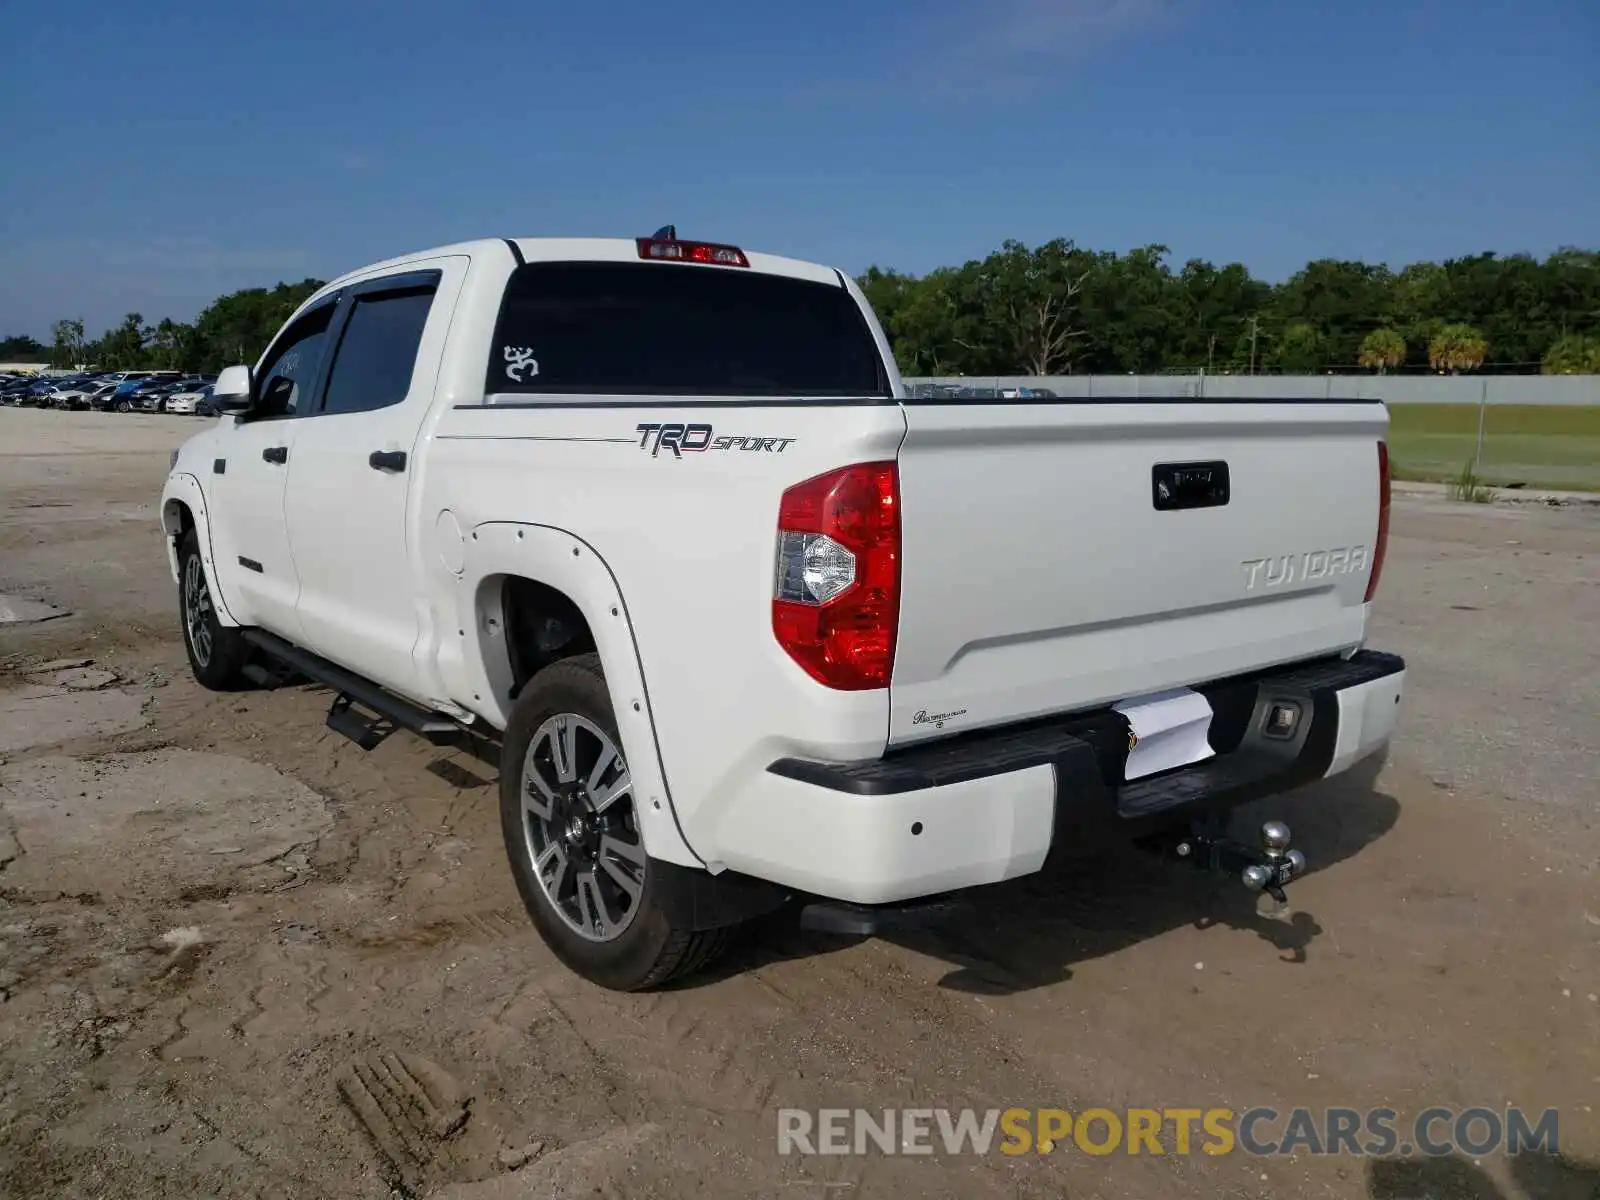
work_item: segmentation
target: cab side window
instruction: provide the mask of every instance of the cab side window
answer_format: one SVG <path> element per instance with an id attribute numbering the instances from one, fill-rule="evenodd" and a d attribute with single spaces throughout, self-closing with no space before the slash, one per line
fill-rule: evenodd
<path id="1" fill-rule="evenodd" d="M 367 412 L 397 404 L 407 397 L 436 285 L 430 284 L 394 290 L 357 294 L 333 358 L 322 411 L 329 414 Z"/>
<path id="2" fill-rule="evenodd" d="M 304 315 L 280 335 L 258 375 L 258 403 L 253 414 L 258 417 L 287 417 L 305 414 L 321 363 L 330 324 L 336 307 L 331 301 Z"/>

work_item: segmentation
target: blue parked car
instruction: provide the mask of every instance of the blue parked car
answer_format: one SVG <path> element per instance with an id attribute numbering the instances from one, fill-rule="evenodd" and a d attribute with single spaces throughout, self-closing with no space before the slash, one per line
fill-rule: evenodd
<path id="1" fill-rule="evenodd" d="M 155 387 L 173 382 L 180 378 L 181 372 L 134 372 L 119 385 L 113 395 L 110 407 L 120 412 L 128 412 L 156 406 L 145 404 L 145 397 L 142 393 Z"/>
<path id="2" fill-rule="evenodd" d="M 57 387 L 61 385 L 62 380 L 57 377 L 42 377 L 29 385 L 23 392 L 20 402 L 27 405 L 39 405 Z"/>

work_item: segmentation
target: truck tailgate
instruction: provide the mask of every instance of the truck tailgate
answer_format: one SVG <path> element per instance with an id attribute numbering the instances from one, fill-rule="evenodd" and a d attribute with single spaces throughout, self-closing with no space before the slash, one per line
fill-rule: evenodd
<path id="1" fill-rule="evenodd" d="M 1378 444 L 1387 432 L 1387 410 L 1379 403 L 1142 402 L 1124 403 L 908 403 L 899 468 L 902 520 L 901 611 L 891 691 L 890 743 L 897 744 L 1116 701 L 1355 647 L 1363 641 L 1380 502 Z"/>

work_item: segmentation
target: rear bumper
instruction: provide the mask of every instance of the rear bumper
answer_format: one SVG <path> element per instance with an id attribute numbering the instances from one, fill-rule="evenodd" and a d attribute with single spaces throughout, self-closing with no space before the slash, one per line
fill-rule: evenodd
<path id="1" fill-rule="evenodd" d="M 739 871 L 819 896 L 865 904 L 888 903 L 996 882 L 1038 871 L 1069 817 L 1106 818 L 1133 836 L 1339 773 L 1382 748 L 1392 735 L 1404 682 L 1405 664 L 1396 656 L 1364 650 L 1351 658 L 1321 660 L 1198 687 L 1213 709 L 1209 740 L 1217 755 L 1197 765 L 1123 784 L 1129 731 L 1121 715 L 1108 710 L 942 740 L 855 764 L 784 759 L 770 765 L 755 803 L 740 806 L 723 829 L 723 862 Z M 1299 705 L 1302 715 L 1294 737 L 1279 740 L 1265 733 L 1266 715 L 1280 701 Z"/>

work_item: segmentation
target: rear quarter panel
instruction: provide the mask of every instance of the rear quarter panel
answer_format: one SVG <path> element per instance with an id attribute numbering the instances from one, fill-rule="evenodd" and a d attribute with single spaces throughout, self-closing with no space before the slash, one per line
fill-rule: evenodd
<path id="1" fill-rule="evenodd" d="M 904 416 L 896 404 L 829 405 L 726 401 L 681 406 L 621 397 L 583 397 L 504 405 L 461 405 L 443 413 L 430 442 L 426 513 L 451 512 L 443 533 L 432 521 L 422 521 L 423 561 L 441 587 L 460 597 L 483 595 L 496 575 L 518 571 L 511 555 L 459 554 L 449 545 L 456 527 L 467 542 L 501 524 L 533 524 L 570 535 L 601 560 L 621 595 L 630 639 L 642 671 L 657 748 L 641 745 L 642 732 L 624 747 L 631 766 L 659 753 L 661 781 L 688 846 L 715 868 L 719 826 L 754 776 L 783 755 L 845 759 L 881 754 L 888 734 L 888 692 L 839 693 L 816 684 L 778 647 L 771 626 L 776 520 L 781 493 L 796 482 L 849 463 L 894 458 L 904 435 Z M 710 424 L 709 449 L 680 455 L 655 447 L 643 425 Z M 503 724 L 507 700 L 479 689 L 455 700 Z M 601 655 L 608 674 L 626 675 L 625 649 Z M 585 616 L 596 630 L 611 619 L 601 600 Z"/>

